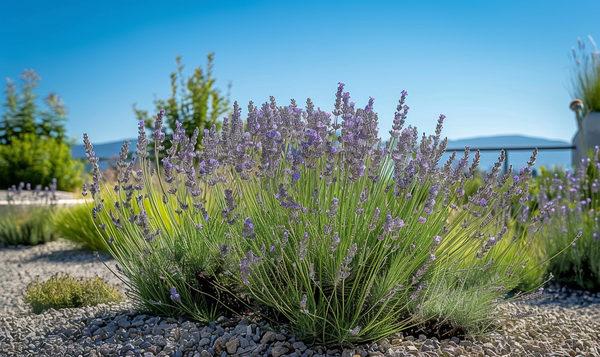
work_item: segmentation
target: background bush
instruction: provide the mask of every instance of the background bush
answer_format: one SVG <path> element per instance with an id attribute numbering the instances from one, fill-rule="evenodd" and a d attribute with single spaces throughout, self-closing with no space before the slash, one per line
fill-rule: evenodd
<path id="1" fill-rule="evenodd" d="M 69 144 L 51 137 L 40 137 L 34 134 L 23 134 L 11 140 L 10 144 L 0 145 L 0 187 L 6 188 L 16 183 L 23 182 L 37 183 L 46 186 L 51 184 L 53 178 L 57 178 L 57 190 L 74 190 L 81 186 L 84 167 L 83 162 L 72 160 Z"/>
<path id="2" fill-rule="evenodd" d="M 598 192 L 600 188 L 599 176 L 600 166 L 598 146 L 593 155 L 580 163 L 574 172 L 568 171 L 542 171 L 542 176 L 539 180 L 538 205 L 543 206 L 546 202 L 554 201 L 555 203 L 550 213 L 548 224 L 544 228 L 545 241 L 539 247 L 544 256 L 551 257 L 557 254 L 566 245 L 571 244 L 573 238 L 580 234 L 580 238 L 567 250 L 550 261 L 547 269 L 556 277 L 555 281 L 560 284 L 579 289 L 594 291 L 600 291 L 600 196 Z"/>
<path id="3" fill-rule="evenodd" d="M 5 206 L 0 206 L 0 246 L 13 245 L 34 245 L 51 241 L 58 237 L 52 224 L 52 217 L 55 207 L 46 205 L 7 205 Z"/>
<path id="4" fill-rule="evenodd" d="M 21 76 L 22 84 L 21 91 L 17 94 L 17 87 L 10 78 L 5 89 L 7 94 L 0 124 L 0 189 L 10 187 L 21 182 L 28 182 L 36 185 L 49 186 L 53 178 L 57 180 L 57 189 L 70 191 L 81 186 L 84 165 L 71 159 L 70 147 L 74 144 L 66 135 L 65 123 L 67 112 L 62 99 L 57 95 L 51 92 L 45 99 L 47 110 L 38 109 L 37 97 L 33 91 L 41 78 L 32 70 L 25 70 Z"/>
<path id="5" fill-rule="evenodd" d="M 208 62 L 204 71 L 199 67 L 195 68 L 193 75 L 186 78 L 183 75 L 184 66 L 181 62 L 181 56 L 176 56 L 177 71 L 171 74 L 171 96 L 166 100 L 154 98 L 155 112 L 165 111 L 166 139 L 163 143 L 167 150 L 171 147 L 172 136 L 178 125 L 188 133 L 192 133 L 196 128 L 200 128 L 199 135 L 201 139 L 205 129 L 209 129 L 214 125 L 219 129 L 221 124 L 220 116 L 229 111 L 229 91 L 231 87 L 230 82 L 227 95 L 223 96 L 215 86 L 216 79 L 212 76 L 213 68 L 214 52 L 207 55 Z M 154 119 L 146 110 L 137 109 L 134 103 L 133 108 L 137 120 L 143 122 L 146 128 L 154 131 Z M 148 149 L 153 154 L 155 145 L 151 144 Z M 199 145 L 195 148 L 200 149 Z"/>

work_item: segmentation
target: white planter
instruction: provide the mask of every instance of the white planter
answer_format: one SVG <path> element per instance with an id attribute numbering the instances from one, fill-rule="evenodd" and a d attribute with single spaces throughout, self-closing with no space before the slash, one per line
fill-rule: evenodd
<path id="1" fill-rule="evenodd" d="M 592 112 L 585 116 L 582 122 L 582 128 L 585 135 L 585 139 L 588 149 L 592 149 L 596 146 L 600 146 L 600 112 Z M 572 143 L 577 148 L 572 151 L 572 165 L 577 166 L 580 164 L 581 160 L 588 157 L 587 153 L 583 152 L 581 140 L 581 133 L 578 131 L 574 137 Z"/>

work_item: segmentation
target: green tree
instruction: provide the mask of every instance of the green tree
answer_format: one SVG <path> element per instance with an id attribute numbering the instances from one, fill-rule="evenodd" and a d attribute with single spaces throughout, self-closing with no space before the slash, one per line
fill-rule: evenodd
<path id="1" fill-rule="evenodd" d="M 138 121 L 143 121 L 147 129 L 154 130 L 154 116 L 161 110 L 165 110 L 165 126 L 168 128 L 164 145 L 167 150 L 170 146 L 170 141 L 177 122 L 181 123 L 181 127 L 191 134 L 197 126 L 200 130 L 197 148 L 201 147 L 200 142 L 204 129 L 209 129 L 215 124 L 219 130 L 221 125 L 219 117 L 229 111 L 229 91 L 231 87 L 231 82 L 228 86 L 227 96 L 222 96 L 220 90 L 214 87 L 216 79 L 212 77 L 214 53 L 210 53 L 207 57 L 208 61 L 205 72 L 199 67 L 195 68 L 194 74 L 184 79 L 183 72 L 184 66 L 181 62 L 181 56 L 176 56 L 177 71 L 171 74 L 171 98 L 164 100 L 155 98 L 153 102 L 155 106 L 155 111 L 151 116 L 147 110 L 137 109 L 134 103 L 133 110 Z"/>
<path id="2" fill-rule="evenodd" d="M 53 138 L 59 141 L 72 144 L 66 134 L 65 124 L 67 111 L 64 105 L 62 98 L 54 93 L 50 93 L 44 100 L 48 108 L 44 110 L 37 109 L 37 97 L 33 90 L 39 86 L 38 82 L 42 79 L 33 69 L 25 69 L 20 77 L 23 82 L 20 95 L 17 92 L 17 87 L 12 79 L 8 78 L 6 87 L 4 91 L 7 95 L 6 102 L 3 106 L 5 108 L 0 125 L 0 144 L 6 145 L 10 144 L 13 139 L 22 137 L 27 134 L 34 134 L 41 137 L 48 138 Z"/>
<path id="3" fill-rule="evenodd" d="M 11 79 L 7 79 L 7 85 L 5 89 L 6 97 L 0 122 L 0 188 L 6 188 L 22 182 L 47 186 L 51 183 L 53 178 L 57 178 L 57 189 L 62 190 L 71 190 L 80 186 L 82 182 L 83 164 L 72 159 L 70 149 L 74 143 L 66 134 L 65 124 L 67 112 L 62 98 L 54 93 L 50 93 L 45 99 L 46 109 L 38 109 L 37 96 L 33 90 L 39 86 L 40 76 L 32 69 L 25 69 L 20 77 L 22 84 L 19 94 L 16 83 Z"/>

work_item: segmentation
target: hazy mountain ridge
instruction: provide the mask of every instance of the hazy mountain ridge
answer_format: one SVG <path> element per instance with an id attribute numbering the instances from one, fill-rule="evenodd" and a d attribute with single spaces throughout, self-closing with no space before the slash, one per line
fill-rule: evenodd
<path id="1" fill-rule="evenodd" d="M 134 152 L 136 149 L 137 139 L 127 139 L 125 140 L 112 142 L 100 144 L 92 144 L 96 157 L 104 159 L 113 158 L 118 158 L 122 147 L 125 141 L 128 140 L 131 142 L 129 150 L 130 152 Z M 81 158 L 86 159 L 86 157 L 84 145 L 76 145 L 71 148 L 72 156 L 74 158 Z"/>
<path id="2" fill-rule="evenodd" d="M 462 150 L 466 146 L 471 146 L 471 153 L 470 158 L 472 159 L 476 149 L 491 148 L 532 147 L 569 146 L 572 144 L 565 141 L 555 140 L 517 135 L 498 135 L 500 136 L 478 137 L 454 140 L 449 140 L 446 148 Z M 567 149 L 560 150 L 540 150 L 536 162 L 536 167 L 543 166 L 547 167 L 560 166 L 568 169 L 571 165 L 571 150 Z M 122 146 L 125 140 L 94 145 L 93 149 L 97 157 L 102 158 L 118 158 Z M 508 150 L 508 163 L 517 168 L 525 166 L 531 155 L 531 151 L 512 151 Z M 488 171 L 494 164 L 500 154 L 500 150 L 496 151 L 486 151 L 481 153 L 480 169 Z M 72 154 L 74 158 L 86 158 L 85 151 L 83 145 L 77 145 L 72 148 Z M 131 141 L 130 152 L 135 151 L 137 139 L 128 139 Z M 450 154 L 449 152 L 442 158 L 442 162 L 446 161 Z M 461 157 L 463 152 L 457 151 L 457 157 Z"/>

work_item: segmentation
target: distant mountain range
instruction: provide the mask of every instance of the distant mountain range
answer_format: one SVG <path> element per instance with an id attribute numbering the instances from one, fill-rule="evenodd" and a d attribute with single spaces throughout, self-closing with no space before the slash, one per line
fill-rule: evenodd
<path id="1" fill-rule="evenodd" d="M 471 152 L 470 158 L 473 158 L 476 149 L 495 148 L 503 148 L 508 149 L 512 148 L 533 147 L 541 148 L 545 147 L 570 146 L 570 142 L 515 135 L 501 135 L 503 136 L 478 137 L 455 140 L 449 140 L 447 149 L 458 149 L 462 150 L 466 146 L 471 146 Z M 560 150 L 540 150 L 536 162 L 536 167 L 543 166 L 548 168 L 555 166 L 566 168 L 571 167 L 571 149 L 562 149 Z M 94 151 L 99 158 L 118 158 L 122 145 L 125 140 L 121 141 L 94 145 Z M 525 166 L 530 157 L 533 150 L 521 151 L 514 151 L 508 150 L 508 163 L 517 168 Z M 495 151 L 482 151 L 479 169 L 487 171 L 494 165 L 500 153 L 500 149 Z M 72 148 L 72 157 L 86 159 L 84 145 L 77 145 Z M 131 152 L 135 151 L 137 139 L 130 139 L 131 143 L 130 148 Z M 442 158 L 442 162 L 446 161 L 450 154 L 449 152 Z M 458 151 L 456 156 L 461 158 L 462 152 Z"/>

